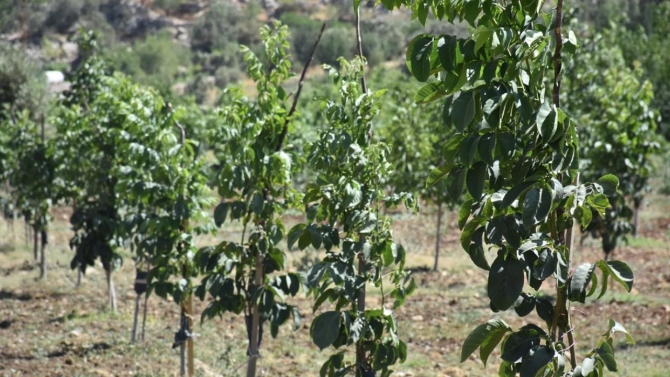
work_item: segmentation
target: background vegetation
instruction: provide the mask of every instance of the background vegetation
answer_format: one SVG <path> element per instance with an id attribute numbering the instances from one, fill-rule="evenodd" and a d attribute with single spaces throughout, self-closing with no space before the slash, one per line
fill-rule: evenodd
<path id="1" fill-rule="evenodd" d="M 323 110 L 346 102 L 345 88 L 334 85 L 322 63 L 341 69 L 340 57 L 351 58 L 356 54 L 355 16 L 350 1 L 310 1 L 52 0 L 0 0 L 0 197 L 6 225 L 0 232 L 0 331 L 9 334 L 0 341 L 0 372 L 14 375 L 109 375 L 113 374 L 170 375 L 177 370 L 178 356 L 167 352 L 183 313 L 182 286 L 175 278 L 188 258 L 210 246 L 220 250 L 246 236 L 247 228 L 270 221 L 288 232 L 298 224 L 294 252 L 282 245 L 272 255 L 284 254 L 287 278 L 306 275 L 325 255 L 314 226 L 319 206 L 300 197 L 328 179 L 335 167 L 310 163 L 308 157 L 326 130 L 342 128 L 347 121 Z M 564 66 L 564 111 L 575 120 L 579 134 L 582 178 L 591 182 L 608 172 L 618 176 L 621 184 L 604 217 L 594 211 L 592 224 L 583 230 L 581 262 L 602 254 L 627 260 L 635 272 L 645 270 L 629 297 L 618 287 L 574 317 L 586 340 L 598 337 L 604 329 L 593 324 L 593 318 L 619 317 L 639 343 L 635 347 L 615 342 L 621 376 L 665 376 L 670 365 L 669 325 L 670 266 L 667 256 L 670 168 L 667 164 L 670 135 L 670 66 L 666 51 L 670 22 L 670 1 L 625 0 L 607 1 L 570 1 L 564 22 L 574 32 L 578 54 Z M 393 241 L 403 245 L 408 257 L 401 263 L 416 279 L 414 294 L 395 312 L 408 357 L 393 375 L 496 375 L 494 368 L 475 363 L 458 364 L 458 350 L 469 332 L 490 309 L 481 303 L 486 279 L 460 248 L 457 205 L 471 200 L 446 181 L 426 188 L 431 170 L 444 164 L 443 149 L 455 130 L 441 103 L 416 104 L 419 87 L 404 61 L 408 44 L 418 33 L 469 35 L 467 22 L 451 25 L 428 17 L 425 27 L 404 10 L 391 12 L 370 3 L 362 7 L 361 32 L 368 88 L 388 90 L 374 101 L 379 110 L 369 132 L 388 154 L 372 149 L 386 175 L 369 196 L 390 198 L 360 207 L 365 211 L 381 211 Z M 330 356 L 317 351 L 310 338 L 310 323 L 324 311 L 312 312 L 313 299 L 286 289 L 291 296 L 284 307 L 303 314 L 292 330 L 283 326 L 284 294 L 274 289 L 272 305 L 263 307 L 279 339 L 264 335 L 259 369 L 270 375 L 313 375 Z M 80 262 L 72 259 L 72 229 L 94 229 L 73 214 L 89 207 L 87 189 L 126 172 L 122 184 L 131 187 L 149 182 L 163 187 L 160 212 L 152 211 L 152 190 L 135 189 L 109 221 L 117 228 L 102 238 L 116 249 L 98 267 L 94 248 Z M 195 313 L 206 311 L 212 319 L 197 327 L 197 372 L 203 375 L 242 375 L 247 346 L 242 340 L 251 326 L 234 319 L 237 308 L 196 301 Z M 135 270 L 132 260 L 170 265 L 158 279 L 159 295 L 182 305 L 151 299 L 146 344 L 128 345 Z M 289 28 L 281 81 L 268 83 L 254 76 L 254 66 L 276 67 L 259 30 L 277 19 Z M 278 131 L 298 87 L 297 77 L 312 58 L 284 147 L 294 164 L 288 166 L 245 126 L 252 123 L 266 135 Z M 255 206 L 253 199 L 221 190 L 222 184 L 239 185 L 238 169 L 249 157 L 246 147 L 268 156 L 268 166 L 254 166 L 254 178 L 238 188 L 262 196 L 272 192 L 272 216 Z M 128 147 L 104 171 L 90 170 L 90 180 L 76 170 L 81 166 L 108 164 L 106 147 L 132 139 L 154 151 L 168 164 L 190 164 L 186 170 L 152 171 L 152 153 Z M 212 197 L 247 205 L 217 229 L 202 219 L 216 217 Z M 104 285 L 114 258 L 119 313 L 107 310 Z M 177 253 L 150 259 L 153 235 L 180 247 Z M 369 307 L 384 306 L 384 279 L 380 277 L 368 293 Z M 399 193 L 414 193 L 419 214 L 396 208 Z M 75 279 L 68 268 L 91 264 L 83 286 L 73 291 Z M 122 124 L 116 134 L 115 116 L 147 110 L 146 116 Z M 46 83 L 46 70 L 63 71 L 67 83 Z M 248 248 L 244 273 L 254 276 L 255 250 Z M 82 43 L 80 30 L 98 30 L 94 45 Z M 48 240 L 49 259 L 38 262 L 38 243 Z M 520 326 L 525 322 L 509 312 L 498 313 L 509 325 Z M 109 139 L 95 148 L 90 138 L 102 128 Z M 189 288 L 201 282 L 193 271 L 183 274 Z M 269 90 L 277 101 L 255 110 Z M 328 24 L 312 57 L 312 46 L 324 21 Z M 50 283 L 33 281 L 38 269 L 45 278 L 48 266 Z M 146 138 L 147 129 L 162 133 L 169 139 Z M 147 239 L 130 236 L 139 229 L 149 229 Z M 67 150 L 77 140 L 87 140 L 84 148 Z M 178 142 L 178 130 L 183 129 L 188 148 Z M 592 351 L 585 343 L 576 345 L 581 355 Z M 200 260 L 203 269 L 216 276 L 211 265 Z M 537 297 L 549 297 L 553 291 L 542 288 Z M 495 351 L 490 364 L 498 365 L 501 355 Z M 169 187 L 180 187 L 183 198 L 170 191 Z M 177 208 L 191 196 L 184 213 Z M 379 269 L 387 267 L 380 253 Z"/>

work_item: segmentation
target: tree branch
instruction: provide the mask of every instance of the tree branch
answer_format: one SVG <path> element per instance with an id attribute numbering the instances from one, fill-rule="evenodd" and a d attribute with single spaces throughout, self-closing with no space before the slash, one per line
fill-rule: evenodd
<path id="1" fill-rule="evenodd" d="M 300 96 L 307 70 L 311 62 L 312 62 L 315 51 L 320 41 L 326 26 L 326 23 L 323 23 L 318 36 L 316 40 L 313 45 L 309 58 L 304 66 L 299 80 L 297 92 L 296 93 L 290 110 L 285 120 L 283 128 L 276 149 L 277 153 L 283 148 L 283 144 L 285 140 L 288 130 L 288 125 L 296 109 L 298 101 Z"/>
<path id="2" fill-rule="evenodd" d="M 560 75 L 562 68 L 561 53 L 563 45 L 562 34 L 562 22 L 563 0 L 558 0 L 556 10 L 556 23 L 554 31 L 556 42 L 555 52 L 552 58 L 553 59 L 554 71 L 553 94 L 553 102 L 557 109 L 560 107 Z"/>
<path id="3" fill-rule="evenodd" d="M 360 58 L 363 59 L 362 44 L 360 29 L 360 6 L 356 9 L 355 16 L 355 23 L 357 43 L 357 53 Z M 361 77 L 361 86 L 364 93 L 367 93 L 367 87 L 364 73 Z"/>

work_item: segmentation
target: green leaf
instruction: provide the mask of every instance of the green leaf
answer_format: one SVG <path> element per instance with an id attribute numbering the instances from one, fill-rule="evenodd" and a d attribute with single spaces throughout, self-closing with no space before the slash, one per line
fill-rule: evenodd
<path id="1" fill-rule="evenodd" d="M 536 377 L 537 373 L 552 360 L 556 352 L 546 346 L 540 346 L 535 351 L 531 351 L 527 356 L 523 357 L 520 370 L 520 377 Z"/>
<path id="2" fill-rule="evenodd" d="M 487 169 L 486 164 L 482 161 L 478 161 L 468 170 L 466 179 L 468 191 L 470 193 L 474 200 L 479 201 L 483 193 L 484 189 L 484 184 L 486 179 L 486 175 Z"/>
<path id="3" fill-rule="evenodd" d="M 458 154 L 461 147 L 462 142 L 465 140 L 465 136 L 462 134 L 454 134 L 449 137 L 444 147 L 442 156 L 444 160 L 448 164 L 452 164 Z"/>
<path id="4" fill-rule="evenodd" d="M 420 34 L 413 39 L 409 44 L 406 53 L 406 59 L 407 65 L 410 71 L 417 80 L 424 83 L 429 78 L 431 69 L 430 64 L 430 57 L 433 47 L 433 36 L 428 34 Z"/>
<path id="5" fill-rule="evenodd" d="M 453 169 L 454 165 L 449 164 L 445 164 L 435 168 L 430 172 L 426 182 L 426 188 L 429 188 L 433 186 Z"/>
<path id="6" fill-rule="evenodd" d="M 609 197 L 615 195 L 619 184 L 618 178 L 612 174 L 608 174 L 599 178 L 596 182 L 598 184 L 603 188 L 603 194 Z"/>
<path id="7" fill-rule="evenodd" d="M 473 134 L 464 140 L 459 151 L 459 155 L 462 163 L 466 166 L 470 166 L 475 160 L 479 142 L 481 138 L 479 135 Z"/>
<path id="8" fill-rule="evenodd" d="M 460 66 L 463 62 L 463 58 L 456 36 L 444 35 L 446 36 L 441 36 L 437 46 L 439 59 L 442 66 L 446 71 L 455 74 L 460 74 Z"/>
<path id="9" fill-rule="evenodd" d="M 607 341 L 603 341 L 599 348 L 596 351 L 598 355 L 605 365 L 609 371 L 613 372 L 617 372 L 617 366 L 612 347 L 610 345 Z"/>
<path id="10" fill-rule="evenodd" d="M 461 92 L 457 99 L 454 102 L 451 114 L 453 124 L 459 132 L 462 132 L 471 124 L 475 117 L 475 99 L 474 92 L 471 91 L 467 92 Z"/>
<path id="11" fill-rule="evenodd" d="M 486 164 L 490 166 L 494 164 L 494 155 L 496 147 L 496 141 L 497 139 L 495 133 L 488 133 L 484 135 L 483 134 L 478 144 L 478 151 L 481 158 Z"/>
<path id="12" fill-rule="evenodd" d="M 535 297 L 526 293 L 522 293 L 519 297 L 514 304 L 514 309 L 517 314 L 521 317 L 523 317 L 531 313 L 535 309 L 535 305 L 536 301 Z"/>
<path id="13" fill-rule="evenodd" d="M 310 332 L 313 342 L 322 350 L 328 347 L 334 343 L 338 337 L 340 332 L 341 313 L 338 311 L 329 311 L 321 314 L 315 318 L 311 326 Z"/>
<path id="14" fill-rule="evenodd" d="M 556 271 L 557 261 L 558 261 L 554 254 L 552 250 L 548 248 L 543 248 L 540 252 L 537 260 L 533 264 L 533 277 L 539 280 L 543 281 L 552 275 Z"/>
<path id="15" fill-rule="evenodd" d="M 547 145 L 556 133 L 558 128 L 558 117 L 555 108 L 552 108 L 549 113 L 543 121 L 539 128 L 540 135 L 542 136 L 542 141 L 543 145 Z"/>
<path id="16" fill-rule="evenodd" d="M 531 181 L 526 181 L 511 188 L 505 195 L 501 203 L 501 209 L 504 209 L 512 205 L 515 200 L 524 192 L 537 182 Z"/>
<path id="17" fill-rule="evenodd" d="M 537 188 L 530 189 L 525 197 L 523 207 L 523 223 L 526 228 L 530 228 L 536 224 L 544 221 L 547 217 L 551 209 L 552 203 L 552 196 L 549 190 Z"/>
<path id="18" fill-rule="evenodd" d="M 505 258 L 503 254 L 499 254 L 491 266 L 488 278 L 488 295 L 495 307 L 503 311 L 509 309 L 515 302 L 522 292 L 524 283 L 524 264 L 518 260 L 509 255 Z"/>
<path id="19" fill-rule="evenodd" d="M 312 236 L 311 232 L 305 230 L 299 238 L 298 242 L 298 246 L 300 250 L 303 250 L 312 245 Z"/>
<path id="20" fill-rule="evenodd" d="M 427 84 L 420 88 L 420 90 L 415 94 L 414 101 L 418 104 L 422 104 L 430 102 L 438 99 L 446 95 L 447 93 L 442 82 L 435 82 L 435 81 Z"/>
<path id="21" fill-rule="evenodd" d="M 471 332 L 464 341 L 461 352 L 461 363 L 465 361 L 475 350 L 486 343 L 486 349 L 482 348 L 480 351 L 482 360 L 485 364 L 488 357 L 495 347 L 506 333 L 512 329 L 502 320 L 494 319 L 480 325 Z"/>
<path id="22" fill-rule="evenodd" d="M 229 208 L 229 204 L 224 202 L 220 203 L 219 203 L 215 209 L 214 214 L 214 218 L 216 226 L 219 227 L 225 222 Z"/>
<path id="23" fill-rule="evenodd" d="M 472 209 L 473 200 L 471 199 L 467 199 L 461 206 L 459 210 L 458 217 L 458 222 L 459 230 L 463 230 L 463 228 L 465 225 L 470 215 L 471 207 Z"/>
<path id="24" fill-rule="evenodd" d="M 585 302 L 586 294 L 586 290 L 595 269 L 595 265 L 589 263 L 585 263 L 578 266 L 575 270 L 570 280 L 569 289 L 569 299 L 572 301 L 577 301 L 583 303 Z"/>
<path id="25" fill-rule="evenodd" d="M 453 201 L 457 201 L 460 197 L 463 191 L 467 169 L 465 169 L 462 165 L 454 168 L 450 171 L 447 177 L 447 182 L 446 184 L 447 188 L 447 192 Z"/>
<path id="26" fill-rule="evenodd" d="M 465 225 L 461 234 L 460 239 L 461 245 L 465 251 L 468 251 L 470 246 L 473 235 L 478 228 L 486 222 L 488 218 L 484 216 L 477 216 Z"/>
<path id="27" fill-rule="evenodd" d="M 630 292 L 633 286 L 634 280 L 633 272 L 629 266 L 625 263 L 621 261 L 606 261 L 602 260 L 596 263 L 601 270 L 603 270 L 604 275 L 606 270 L 611 274 L 614 279 L 618 282 L 629 292 Z"/>
<path id="28" fill-rule="evenodd" d="M 632 337 L 623 326 L 619 323 L 611 319 L 609 319 L 609 329 L 603 336 L 607 338 L 611 337 L 614 333 L 621 332 L 625 334 L 626 338 L 628 344 L 634 345 L 635 343 L 634 339 Z"/>
<path id="29" fill-rule="evenodd" d="M 577 207 L 574 211 L 573 216 L 577 221 L 582 228 L 587 228 L 591 222 L 593 218 L 593 214 L 590 208 L 581 207 Z"/>
<path id="30" fill-rule="evenodd" d="M 481 239 L 483 236 L 484 231 L 484 227 L 478 228 L 473 237 L 478 239 L 478 242 L 472 243 L 467 250 L 470 257 L 474 264 L 478 267 L 484 270 L 488 271 L 490 268 L 484 252 L 483 245 Z"/>
<path id="31" fill-rule="evenodd" d="M 514 363 L 526 355 L 527 355 L 530 350 L 539 345 L 541 340 L 540 333 L 532 328 L 524 328 L 517 332 L 511 334 L 504 340 L 501 351 L 501 358 L 507 362 Z"/>
<path id="32" fill-rule="evenodd" d="M 287 238 L 287 242 L 289 250 L 292 249 L 292 248 L 296 241 L 300 238 L 304 231 L 307 227 L 307 224 L 297 224 L 290 230 Z"/>

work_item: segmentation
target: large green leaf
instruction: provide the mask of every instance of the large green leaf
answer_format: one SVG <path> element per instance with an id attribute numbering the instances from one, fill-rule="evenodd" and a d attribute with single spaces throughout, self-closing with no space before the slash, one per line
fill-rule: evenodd
<path id="1" fill-rule="evenodd" d="M 340 332 L 341 313 L 338 311 L 329 311 L 321 314 L 315 318 L 311 326 L 310 332 L 313 342 L 322 350 L 328 347 L 334 343 L 338 337 Z"/>
<path id="2" fill-rule="evenodd" d="M 478 144 L 481 139 L 480 135 L 474 134 L 466 138 L 463 142 L 459 150 L 459 156 L 462 163 L 466 166 L 471 166 L 475 161 L 476 155 L 478 148 Z"/>
<path id="3" fill-rule="evenodd" d="M 586 290 L 595 269 L 595 265 L 589 263 L 585 263 L 578 266 L 575 270 L 570 280 L 569 289 L 569 299 L 572 301 L 576 301 L 584 303 L 586 296 Z"/>
<path id="4" fill-rule="evenodd" d="M 603 194 L 609 197 L 615 195 L 619 184 L 619 180 L 615 175 L 611 174 L 607 174 L 599 178 L 596 182 L 598 184 L 603 188 Z"/>
<path id="5" fill-rule="evenodd" d="M 606 275 L 605 270 L 618 282 L 629 292 L 631 291 L 634 282 L 634 278 L 633 273 L 630 267 L 625 263 L 621 261 L 606 261 L 602 260 L 597 262 L 597 266 L 602 270 L 604 275 Z"/>
<path id="6" fill-rule="evenodd" d="M 529 351 L 540 344 L 541 338 L 539 332 L 525 328 L 511 334 L 504 340 L 501 351 L 501 358 L 505 361 L 512 363 L 516 362 L 523 357 L 527 355 Z M 532 324 L 527 326 L 533 326 Z"/>
<path id="7" fill-rule="evenodd" d="M 447 182 L 446 184 L 447 188 L 447 192 L 451 198 L 451 199 L 455 201 L 459 199 L 463 191 L 467 169 L 460 165 L 461 166 L 454 167 L 449 173 L 447 177 Z"/>
<path id="8" fill-rule="evenodd" d="M 465 136 L 462 134 L 454 134 L 449 137 L 443 149 L 443 153 L 442 155 L 444 160 L 448 164 L 452 164 L 455 160 L 456 156 L 458 156 L 461 146 L 462 142 L 465 140 Z"/>
<path id="9" fill-rule="evenodd" d="M 542 188 L 533 188 L 526 193 L 523 206 L 523 223 L 526 228 L 530 228 L 536 224 L 544 221 L 547 217 L 551 209 L 552 201 L 552 196 L 549 190 Z"/>
<path id="10" fill-rule="evenodd" d="M 460 74 L 460 66 L 463 61 L 463 56 L 460 50 L 457 38 L 453 36 L 446 35 L 439 38 L 437 47 L 438 49 L 438 57 L 443 68 L 448 72 L 455 74 Z"/>
<path id="11" fill-rule="evenodd" d="M 553 359 L 556 352 L 546 346 L 541 346 L 536 349 L 532 351 L 522 359 L 522 362 L 520 370 L 520 377 L 536 377 L 537 373 Z"/>
<path id="12" fill-rule="evenodd" d="M 501 203 L 501 209 L 503 209 L 513 204 L 513 203 L 521 194 L 527 190 L 537 182 L 531 181 L 527 181 L 519 184 L 511 188 L 505 195 Z"/>
<path id="13" fill-rule="evenodd" d="M 430 172 L 426 182 L 426 187 L 428 188 L 434 185 L 451 171 L 454 165 L 449 164 L 445 164 L 435 168 Z"/>
<path id="14" fill-rule="evenodd" d="M 487 169 L 486 164 L 482 161 L 478 161 L 469 169 L 467 173 L 466 182 L 468 190 L 472 197 L 475 201 L 479 201 L 483 193 L 486 176 Z"/>
<path id="15" fill-rule="evenodd" d="M 488 295 L 494 306 L 500 310 L 506 310 L 513 305 L 522 292 L 524 283 L 524 263 L 518 260 L 509 255 L 506 258 L 500 253 L 491 266 L 488 278 Z"/>
<path id="16" fill-rule="evenodd" d="M 475 104 L 476 104 L 474 92 L 471 91 L 467 92 L 461 92 L 457 99 L 454 102 L 451 114 L 453 123 L 456 128 L 459 132 L 462 132 L 471 124 L 475 117 Z"/>
<path id="17" fill-rule="evenodd" d="M 414 100 L 416 104 L 421 104 L 433 101 L 438 99 L 446 95 L 446 91 L 443 84 L 440 81 L 428 83 L 421 88 L 415 95 Z"/>
<path id="18" fill-rule="evenodd" d="M 420 34 L 413 39 L 408 46 L 406 53 L 406 60 L 409 70 L 418 81 L 424 82 L 429 78 L 431 69 L 430 62 L 430 58 L 433 47 L 433 36 L 428 34 Z"/>
<path id="19" fill-rule="evenodd" d="M 605 365 L 609 371 L 613 372 L 617 372 L 617 365 L 616 361 L 614 357 L 613 349 L 607 341 L 603 341 L 599 348 L 596 351 L 598 355 Z"/>
<path id="20" fill-rule="evenodd" d="M 228 213 L 229 208 L 229 204 L 224 202 L 220 203 L 219 203 L 215 209 L 214 214 L 214 218 L 216 226 L 219 227 L 224 223 Z"/>
<path id="21" fill-rule="evenodd" d="M 512 329 L 502 320 L 498 319 L 494 319 L 480 325 L 471 332 L 464 341 L 461 352 L 461 362 L 464 362 L 475 350 L 481 346 L 480 353 L 482 360 L 485 365 L 488 357 L 495 347 L 506 333 Z"/>
<path id="22" fill-rule="evenodd" d="M 477 216 L 467 223 L 463 229 L 460 238 L 461 245 L 465 251 L 468 251 L 470 246 L 473 235 L 477 229 L 481 227 L 488 219 L 486 216 Z"/>

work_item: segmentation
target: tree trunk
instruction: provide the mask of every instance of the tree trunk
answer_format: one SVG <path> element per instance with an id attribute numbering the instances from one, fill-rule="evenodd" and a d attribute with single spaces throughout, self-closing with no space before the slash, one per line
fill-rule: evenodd
<path id="1" fill-rule="evenodd" d="M 363 376 L 367 366 L 365 350 L 363 346 L 363 340 L 361 337 L 356 344 L 356 365 L 355 370 L 356 376 Z M 366 305 L 366 285 L 364 284 L 359 293 L 359 296 L 357 300 L 357 308 L 358 316 L 364 316 Z M 366 262 L 362 253 L 360 253 L 358 257 L 359 258 L 358 269 L 358 274 L 363 275 L 365 270 Z M 360 234 L 360 241 L 363 247 L 365 243 L 365 237 Z"/>
<path id="2" fill-rule="evenodd" d="M 81 268 L 81 264 L 77 269 L 77 280 L 76 287 L 79 287 L 81 285 L 82 277 L 83 274 Z"/>
<path id="3" fill-rule="evenodd" d="M 189 377 L 195 376 L 194 359 L 194 342 L 192 337 L 189 337 L 187 343 L 188 373 Z M 193 329 L 193 296 L 194 295 L 190 294 L 187 301 L 187 306 L 188 322 L 189 330 L 192 335 Z"/>
<path id="4" fill-rule="evenodd" d="M 11 222 L 12 236 L 14 244 L 16 244 L 17 240 L 16 239 L 16 233 L 14 224 L 17 217 L 16 209 L 14 206 L 12 209 L 12 217 Z"/>
<path id="5" fill-rule="evenodd" d="M 110 265 L 110 270 L 105 270 L 107 281 L 110 307 L 113 312 L 117 312 L 117 305 L 115 293 L 114 285 L 112 277 L 112 272 L 111 267 Z"/>
<path id="6" fill-rule="evenodd" d="M 633 231 L 633 236 L 636 237 L 638 236 L 639 222 L 639 214 L 641 207 L 642 203 L 641 200 L 635 200 L 634 202 L 633 223 L 634 228 Z"/>
<path id="7" fill-rule="evenodd" d="M 252 301 L 252 322 L 251 337 L 249 347 L 249 358 L 247 366 L 247 377 L 256 377 L 256 372 L 257 360 L 259 352 L 258 342 L 259 338 L 260 316 L 259 309 L 257 303 Z M 257 251 L 256 260 L 256 267 L 255 280 L 254 284 L 255 288 L 262 286 L 263 282 L 263 257 L 258 249 Z"/>
<path id="8" fill-rule="evenodd" d="M 48 242 L 47 239 L 47 231 L 43 229 L 40 231 L 41 237 L 41 241 L 40 264 L 40 279 L 47 281 L 47 273 L 46 250 L 46 246 Z"/>
<path id="9" fill-rule="evenodd" d="M 438 267 L 439 257 L 441 242 L 441 230 L 443 211 L 443 204 L 439 203 L 438 207 L 437 222 L 436 236 L 435 247 L 435 257 L 434 262 L 433 271 L 437 271 Z"/>
<path id="10" fill-rule="evenodd" d="M 136 297 L 135 304 L 136 304 L 135 308 L 133 326 L 131 336 L 131 343 L 135 343 L 137 341 L 138 323 L 140 308 L 141 295 L 139 293 Z"/>
<path id="11" fill-rule="evenodd" d="M 33 235 L 32 233 L 33 239 L 33 244 L 34 260 L 37 262 L 39 259 L 39 243 L 38 234 L 33 228 Z"/>
<path id="12" fill-rule="evenodd" d="M 141 340 L 144 341 L 145 339 L 146 320 L 147 316 L 148 298 L 148 293 L 149 292 L 145 293 L 145 297 L 143 311 L 143 318 L 142 327 Z"/>
<path id="13" fill-rule="evenodd" d="M 186 375 L 186 344 L 187 343 L 183 342 L 180 345 L 180 376 L 183 377 Z M 181 325 L 181 319 L 180 321 L 180 327 Z M 183 312 L 182 315 L 183 317 Z"/>

